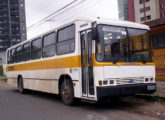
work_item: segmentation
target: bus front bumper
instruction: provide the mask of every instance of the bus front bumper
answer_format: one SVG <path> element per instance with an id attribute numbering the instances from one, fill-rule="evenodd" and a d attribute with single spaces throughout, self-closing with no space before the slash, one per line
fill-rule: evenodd
<path id="1" fill-rule="evenodd" d="M 111 86 L 107 86 L 97 87 L 97 100 L 99 100 L 103 98 L 111 97 L 120 96 L 129 95 L 138 93 L 151 94 L 155 92 L 156 90 L 156 84 L 154 83 L 148 83 L 146 84 L 141 84 L 129 85 L 125 85 Z"/>

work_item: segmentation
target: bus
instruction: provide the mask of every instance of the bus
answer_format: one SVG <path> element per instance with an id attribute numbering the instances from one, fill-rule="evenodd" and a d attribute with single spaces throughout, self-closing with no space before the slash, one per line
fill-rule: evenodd
<path id="1" fill-rule="evenodd" d="M 33 39 L 27 40 L 20 43 L 7 49 L 7 61 L 6 72 L 8 80 L 8 84 L 15 87 L 18 87 L 20 93 L 24 93 L 26 89 L 40 91 L 60 95 L 63 102 L 67 105 L 73 105 L 76 100 L 102 101 L 103 100 L 118 96 L 130 95 L 138 93 L 150 94 L 156 91 L 155 76 L 155 66 L 152 60 L 149 35 L 150 28 L 148 26 L 136 23 L 110 19 L 94 18 L 86 18 L 84 17 L 62 25 L 53 30 L 52 30 L 45 34 L 38 36 Z"/>

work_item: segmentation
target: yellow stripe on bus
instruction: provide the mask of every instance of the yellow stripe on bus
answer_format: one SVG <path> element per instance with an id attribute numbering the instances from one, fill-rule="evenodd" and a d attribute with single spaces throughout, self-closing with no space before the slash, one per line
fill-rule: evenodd
<path id="1" fill-rule="evenodd" d="M 7 66 L 6 69 L 7 73 L 9 71 L 21 71 L 34 70 L 47 69 L 51 69 L 66 68 L 70 68 L 81 67 L 81 57 L 79 56 L 71 56 L 73 57 L 68 57 L 56 59 L 47 60 L 35 62 L 31 62 L 22 64 Z"/>
<path id="2" fill-rule="evenodd" d="M 12 71 L 22 71 L 35 70 L 39 70 L 44 69 L 44 70 L 48 69 L 52 69 L 67 68 L 72 68 L 81 67 L 81 56 L 79 55 L 77 56 L 68 57 L 55 59 L 46 60 L 35 62 L 31 62 L 22 64 L 14 65 L 7 66 L 6 69 L 7 72 Z M 132 63 L 122 62 L 118 62 L 115 64 L 111 62 L 100 62 L 96 61 L 95 57 L 95 53 L 93 56 L 93 66 L 95 67 L 99 66 L 97 67 L 106 66 L 121 66 L 125 65 L 123 66 L 134 65 L 156 65 L 153 63 L 146 63 L 138 62 Z"/>

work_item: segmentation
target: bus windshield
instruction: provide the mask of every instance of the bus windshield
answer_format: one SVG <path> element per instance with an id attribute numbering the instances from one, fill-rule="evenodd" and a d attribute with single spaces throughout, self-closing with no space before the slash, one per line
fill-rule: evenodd
<path id="1" fill-rule="evenodd" d="M 96 50 L 97 51 L 96 58 L 98 61 L 103 62 L 152 62 L 151 57 L 149 43 L 149 32 L 150 31 L 146 30 L 131 28 L 122 27 L 103 25 L 99 25 L 98 28 L 99 37 L 98 38 Z"/>

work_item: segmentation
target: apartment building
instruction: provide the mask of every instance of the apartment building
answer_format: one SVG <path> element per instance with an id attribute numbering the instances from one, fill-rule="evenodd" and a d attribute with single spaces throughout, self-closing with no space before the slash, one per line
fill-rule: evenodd
<path id="1" fill-rule="evenodd" d="M 124 20 L 129 20 L 128 13 L 128 0 L 118 0 L 118 11 L 119 19 Z"/>
<path id="2" fill-rule="evenodd" d="M 25 12 L 25 5 L 24 0 L 0 0 L 0 52 L 2 52 L 6 50 L 7 48 L 20 42 L 24 40 L 26 40 L 26 29 Z"/>
<path id="3" fill-rule="evenodd" d="M 25 1 L 23 0 L 0 0 L 0 58 L 2 63 L 5 63 L 5 53 L 6 49 L 13 45 L 14 45 L 24 40 L 26 40 L 27 36 L 26 35 L 26 25 L 25 8 Z"/>
<path id="4" fill-rule="evenodd" d="M 137 22 L 141 23 L 157 19 L 161 17 L 164 17 L 165 15 L 165 0 L 128 0 L 128 11 L 129 21 Z"/>
<path id="5" fill-rule="evenodd" d="M 165 0 L 159 0 L 160 8 L 160 17 L 165 17 Z"/>

